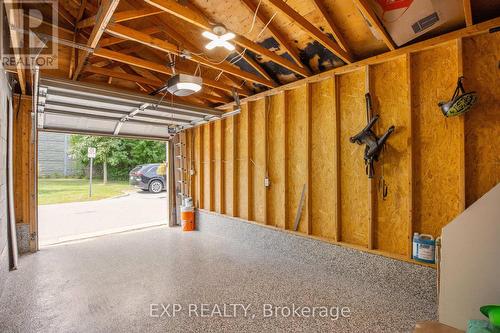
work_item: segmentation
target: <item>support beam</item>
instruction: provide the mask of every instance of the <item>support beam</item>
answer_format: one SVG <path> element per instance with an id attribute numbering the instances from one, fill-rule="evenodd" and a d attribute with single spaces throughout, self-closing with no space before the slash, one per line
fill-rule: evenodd
<path id="1" fill-rule="evenodd" d="M 245 116 L 242 119 L 242 121 L 246 121 L 246 132 L 244 133 L 245 137 L 244 141 L 246 146 L 245 149 L 247 153 L 245 164 L 246 170 L 246 184 L 247 194 L 246 192 L 247 204 L 246 219 L 254 222 L 254 210 L 253 206 L 254 202 L 253 197 L 254 196 L 253 189 L 253 177 L 254 173 L 253 171 L 255 167 L 253 164 L 254 163 L 253 152 L 253 129 L 254 125 L 252 120 L 254 115 L 254 104 L 248 102 Z"/>
<path id="2" fill-rule="evenodd" d="M 111 19 L 111 22 L 116 23 L 123 22 L 135 19 L 161 14 L 164 11 L 154 8 L 149 7 L 142 9 L 138 9 L 123 11 L 114 14 Z M 76 26 L 79 29 L 87 28 L 96 25 L 98 15 L 95 15 L 79 22 Z"/>
<path id="3" fill-rule="evenodd" d="M 221 119 L 218 124 L 220 127 L 220 136 L 219 140 L 220 150 L 220 156 L 218 156 L 217 161 L 219 165 L 219 172 L 218 177 L 219 181 L 217 185 L 218 186 L 219 200 L 218 198 L 219 203 L 218 212 L 221 214 L 225 214 L 225 187 L 224 185 L 226 180 L 225 179 L 224 167 L 226 155 L 225 157 L 225 148 L 224 144 L 225 138 L 225 124 L 228 119 Z"/>
<path id="4" fill-rule="evenodd" d="M 465 117 L 459 117 L 460 130 L 459 134 L 460 152 L 459 178 L 459 205 L 460 213 L 466 209 L 466 159 L 465 152 L 466 154 L 465 143 Z M 458 70 L 457 77 L 460 77 L 464 75 L 463 48 L 462 38 L 458 38 L 456 41 L 457 56 L 457 60 Z"/>
<path id="5" fill-rule="evenodd" d="M 198 154 L 199 156 L 197 162 L 197 189 L 198 193 L 197 197 L 198 199 L 198 203 L 197 208 L 204 208 L 204 168 L 204 156 L 205 152 L 203 148 L 204 146 L 203 139 L 205 127 L 203 126 L 199 126 L 195 128 L 198 141 Z"/>
<path id="6" fill-rule="evenodd" d="M 195 96 L 211 101 L 217 103 L 221 103 L 223 104 L 228 102 L 229 100 L 229 98 L 225 98 L 211 94 L 210 93 L 201 91 L 201 92 L 196 93 Z"/>
<path id="7" fill-rule="evenodd" d="M 271 34 L 281 46 L 292 58 L 300 67 L 304 67 L 301 61 L 299 53 L 297 48 L 290 44 L 290 43 L 282 34 L 275 24 L 271 22 L 267 27 L 267 28 Z M 257 12 L 257 17 L 263 24 L 267 24 L 271 19 L 261 10 L 257 10 L 257 6 L 253 0 L 241 0 L 246 7 L 248 8 L 251 13 Z"/>
<path id="8" fill-rule="evenodd" d="M 174 40 L 176 45 L 178 45 L 178 50 L 185 49 L 189 50 L 192 53 L 200 53 L 204 52 L 189 41 L 180 33 L 173 29 L 167 21 L 162 16 L 156 16 L 151 18 L 152 23 L 154 26 L 140 31 L 148 35 L 153 35 L 159 32 L 163 32 L 164 33 Z M 111 45 L 127 41 L 128 40 L 116 37 L 110 37 L 109 39 L 103 40 L 98 45 L 103 47 L 107 45 Z M 240 87 L 241 82 L 236 82 L 239 80 L 231 76 L 227 75 L 227 77 L 235 83 L 235 87 Z M 226 59 L 225 64 L 233 65 L 229 63 Z M 267 79 L 272 80 L 264 75 L 262 75 Z M 155 51 L 157 49 L 152 49 Z M 261 72 L 258 73 L 262 74 Z"/>
<path id="9" fill-rule="evenodd" d="M 212 24 L 204 14 L 198 11 L 191 5 L 189 3 L 185 6 L 173 0 L 144 0 L 149 4 L 165 11 L 183 20 L 204 30 L 210 31 L 212 28 Z M 239 45 L 265 57 L 279 65 L 305 77 L 308 76 L 308 72 L 303 68 L 302 68 L 288 60 L 240 35 L 236 35 L 234 42 Z"/>
<path id="10" fill-rule="evenodd" d="M 284 164 L 283 162 L 284 170 L 283 177 L 284 189 L 285 189 L 283 194 L 284 200 L 283 199 L 284 220 L 283 229 L 289 229 L 290 221 L 290 215 L 288 211 L 289 204 L 288 203 L 288 192 L 287 188 L 288 184 L 288 168 L 289 170 L 288 163 L 288 138 L 289 134 L 288 127 L 288 120 L 287 122 L 289 111 L 289 101 L 288 92 L 286 91 L 282 94 L 284 94 L 284 106 L 283 129 L 284 143 L 283 148 Z"/>
<path id="11" fill-rule="evenodd" d="M 327 35 L 322 32 L 287 4 L 282 0 L 268 0 L 269 3 L 273 5 L 273 6 L 291 19 L 294 23 L 299 25 L 310 37 L 317 40 L 324 46 L 333 53 L 345 62 L 348 63 L 352 63 L 353 59 L 351 55 L 347 52 L 343 50 L 340 46 L 330 39 L 329 39 Z"/>
<path id="12" fill-rule="evenodd" d="M 98 45 L 100 47 L 106 47 L 122 43 L 128 40 L 129 39 L 125 39 L 117 37 L 109 37 L 101 39 Z M 163 30 L 156 26 L 152 27 L 150 27 L 140 30 L 141 33 L 148 35 L 153 35 L 162 32 L 162 31 Z"/>
<path id="13" fill-rule="evenodd" d="M 76 22 L 77 25 L 82 19 L 85 11 L 85 9 L 87 5 L 87 0 L 82 0 L 80 5 L 79 10 L 77 14 L 75 22 Z"/>
<path id="14" fill-rule="evenodd" d="M 311 177 L 311 147 L 312 123 L 311 119 L 312 115 L 312 85 L 308 83 L 306 86 L 306 112 L 307 112 L 305 125 L 306 129 L 306 138 L 305 136 L 307 150 L 306 151 L 306 190 L 306 200 L 305 204 L 306 208 L 307 234 L 311 235 L 313 234 L 312 217 L 312 191 L 311 184 L 312 186 Z"/>
<path id="15" fill-rule="evenodd" d="M 169 75 L 173 75 L 172 69 L 164 65 L 160 64 L 140 58 L 128 55 L 102 48 L 99 48 L 94 51 L 95 56 L 119 62 L 156 72 L 165 74 Z M 203 85 L 211 87 L 222 90 L 227 92 L 232 93 L 232 87 L 221 82 L 204 78 L 203 79 Z M 239 94 L 243 95 L 247 95 L 246 91 L 242 89 L 237 89 Z"/>
<path id="16" fill-rule="evenodd" d="M 270 97 L 265 97 L 264 106 L 264 169 L 265 179 L 269 179 L 269 121 Z M 264 188 L 264 201 L 263 199 L 264 207 L 264 220 L 263 222 L 266 226 L 268 223 L 268 203 L 269 197 L 268 193 L 270 188 L 266 186 Z"/>
<path id="17" fill-rule="evenodd" d="M 19 52 L 23 38 L 23 32 L 15 31 L 14 28 L 18 28 L 21 29 L 23 25 L 23 17 L 14 5 L 13 2 L 4 1 L 7 19 L 9 24 L 10 35 L 15 59 L 16 63 L 16 71 L 21 90 L 23 94 L 26 94 L 26 82 L 24 70 Z"/>
<path id="18" fill-rule="evenodd" d="M 270 90 L 255 94 L 241 100 L 242 103 L 257 100 L 263 97 L 272 95 L 301 86 L 307 82 L 317 82 L 330 77 L 355 70 L 362 66 L 381 63 L 397 57 L 437 47 L 459 38 L 463 38 L 485 33 L 489 30 L 500 25 L 500 16 L 499 17 L 442 35 L 420 42 L 399 48 L 393 51 L 388 52 L 358 61 L 352 64 L 328 70 L 322 73 L 303 79 L 292 82 Z M 236 104 L 232 103 L 219 107 L 221 109 L 227 109 L 231 108 Z"/>
<path id="19" fill-rule="evenodd" d="M 209 207 L 204 207 L 210 211 L 215 211 L 214 205 L 215 199 L 215 184 L 214 180 L 215 168 L 214 143 L 214 122 L 210 122 L 204 126 L 206 126 L 205 130 L 208 130 L 209 145 L 208 158 L 209 168 L 208 166 L 209 174 Z"/>
<path id="20" fill-rule="evenodd" d="M 106 30 L 109 33 L 117 37 L 137 42 L 152 48 L 168 53 L 178 53 L 178 49 L 177 45 L 172 44 L 167 41 L 153 37 L 136 30 L 117 24 L 109 24 Z M 260 84 L 272 88 L 276 86 L 276 84 L 269 80 L 248 72 L 243 71 L 237 67 L 226 64 L 214 64 L 202 57 L 194 54 L 190 60 L 208 67 L 228 73 L 249 81 Z"/>
<path id="21" fill-rule="evenodd" d="M 395 50 L 396 46 L 392 39 L 387 32 L 381 23 L 373 10 L 367 0 L 352 0 L 361 12 L 365 18 L 373 27 L 380 35 L 384 42 L 390 50 Z"/>
<path id="22" fill-rule="evenodd" d="M 65 21 L 71 25 L 71 27 L 74 27 L 75 25 L 75 18 L 65 9 L 61 3 L 59 3 L 57 7 L 57 9 L 59 16 L 63 18 L 64 20 Z"/>
<path id="23" fill-rule="evenodd" d="M 374 249 L 374 232 L 376 220 L 376 203 L 377 189 L 376 191 L 377 186 L 375 178 L 368 178 L 368 192 L 369 212 L 368 219 L 369 217 L 368 226 L 368 238 L 367 242 L 369 250 Z M 365 92 L 370 93 L 371 87 L 370 64 L 365 67 Z"/>
<path id="24" fill-rule="evenodd" d="M 471 0 L 463 0 L 464 13 L 465 15 L 466 26 L 470 26 L 473 25 L 473 20 L 471 4 Z"/>
<path id="25" fill-rule="evenodd" d="M 59 34 L 66 34 L 73 35 L 74 31 L 64 27 L 56 25 L 55 22 L 50 22 L 42 20 L 33 14 L 28 13 L 24 13 L 23 16 L 28 19 L 35 20 L 36 20 L 36 22 L 40 21 L 40 25 L 43 25 L 48 27 L 57 29 Z M 41 28 L 39 27 L 37 28 L 33 28 L 36 29 Z"/>
<path id="26" fill-rule="evenodd" d="M 236 116 L 227 119 L 226 121 L 231 121 L 232 133 L 232 138 L 231 146 L 232 144 L 231 167 L 231 174 L 232 176 L 230 180 L 231 184 L 232 193 L 231 197 L 232 215 L 234 217 L 238 216 L 237 213 L 237 175 L 236 171 L 237 169 L 236 165 L 237 161 L 236 157 L 237 149 L 237 139 Z"/>
<path id="27" fill-rule="evenodd" d="M 92 73 L 120 79 L 145 84 L 152 85 L 156 87 L 160 86 L 164 83 L 162 81 L 158 80 L 147 79 L 141 76 L 129 74 L 122 72 L 118 72 L 110 69 L 94 66 L 88 65 L 84 68 L 84 72 L 88 72 Z"/>
<path id="28" fill-rule="evenodd" d="M 244 54 L 239 60 L 234 63 L 235 64 L 236 64 L 240 61 L 245 61 L 261 75 L 268 80 L 272 82 L 274 82 L 274 81 L 269 75 L 262 67 L 260 64 L 247 54 Z M 244 50 L 240 47 L 236 47 L 236 50 L 240 53 L 244 52 L 242 51 Z"/>
<path id="29" fill-rule="evenodd" d="M 413 168 L 414 163 L 413 160 L 413 142 L 414 138 L 413 131 L 412 111 L 413 107 L 412 102 L 412 94 L 411 89 L 412 85 L 411 64 L 411 54 L 405 56 L 406 60 L 405 71 L 406 69 L 408 96 L 408 109 L 406 110 L 408 127 L 407 130 L 409 135 L 407 148 L 408 160 L 408 189 L 409 187 L 408 196 L 408 215 L 407 236 L 408 240 L 407 245 L 407 259 L 412 259 L 412 241 L 414 229 L 413 221 L 414 217 L 413 211 L 414 203 L 413 195 L 414 191 Z"/>
<path id="30" fill-rule="evenodd" d="M 333 74 L 332 83 L 333 81 L 334 102 L 335 128 L 333 129 L 335 134 L 334 139 L 334 143 L 335 151 L 333 167 L 334 172 L 333 176 L 335 179 L 335 199 L 334 206 L 335 218 L 334 222 L 335 234 L 334 239 L 337 243 L 341 241 L 341 201 L 340 197 L 341 193 L 340 182 L 340 144 L 341 146 L 340 137 L 340 130 L 339 97 L 339 90 L 337 82 L 337 77 Z"/>
<path id="31" fill-rule="evenodd" d="M 313 0 L 314 3 L 319 12 L 321 13 L 331 30 L 333 35 L 333 36 L 337 42 L 347 53 L 352 55 L 352 53 L 349 48 L 339 29 L 338 29 L 336 25 L 333 21 L 331 17 L 328 13 L 323 3 L 324 0 Z"/>
<path id="32" fill-rule="evenodd" d="M 149 91 L 140 84 L 145 84 L 157 88 L 163 85 L 165 83 L 159 79 L 153 78 L 145 78 L 145 77 L 128 73 L 124 70 L 120 71 L 116 71 L 106 68 L 88 65 L 84 68 L 84 72 L 107 76 L 110 78 L 115 78 L 133 82 L 137 84 L 142 89 Z M 199 92 L 194 96 L 204 99 L 217 103 L 226 103 L 230 101 L 229 99 L 203 92 Z"/>
<path id="33" fill-rule="evenodd" d="M 87 46 L 93 49 L 96 47 L 103 33 L 117 6 L 118 6 L 119 0 L 103 0 L 99 9 L 96 19 L 95 24 L 87 43 Z M 80 73 L 90 53 L 86 51 L 84 51 L 73 76 L 73 80 L 77 80 Z"/>

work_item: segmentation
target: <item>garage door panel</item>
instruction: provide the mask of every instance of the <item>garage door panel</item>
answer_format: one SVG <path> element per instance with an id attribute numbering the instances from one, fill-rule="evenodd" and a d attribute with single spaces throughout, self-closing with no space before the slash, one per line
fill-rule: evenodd
<path id="1" fill-rule="evenodd" d="M 39 130 L 68 132 L 104 135 L 158 139 L 170 139 L 172 134 L 187 127 L 191 127 L 207 120 L 219 119 L 223 112 L 215 109 L 165 101 L 159 97 L 150 96 L 93 84 L 50 78 L 39 78 L 35 96 L 37 102 L 38 122 Z M 170 130 L 174 128 L 174 133 Z"/>

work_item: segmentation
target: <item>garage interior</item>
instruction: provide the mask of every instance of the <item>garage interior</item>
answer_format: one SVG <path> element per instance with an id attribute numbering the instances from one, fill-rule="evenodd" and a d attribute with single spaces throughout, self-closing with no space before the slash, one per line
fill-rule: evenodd
<path id="1" fill-rule="evenodd" d="M 145 331 L 472 332 L 469 325 L 500 325 L 480 311 L 481 306 L 500 304 L 498 257 L 500 252 L 500 2 L 483 0 L 416 1 L 354 0 L 239 0 L 63 0 L 34 2 L 4 1 L 2 8 L 1 140 L 0 323 L 1 332 Z M 168 140 L 168 225 L 63 244 L 40 250 L 37 235 L 37 135 L 45 131 Z M 190 198 L 194 206 L 196 231 L 182 231 L 182 212 Z M 291 307 L 336 309 L 323 316 L 286 313 Z M 218 312 L 213 309 L 241 305 L 238 311 Z M 209 307 L 208 316 L 187 309 Z M 276 312 L 266 318 L 264 308 L 270 304 Z M 175 317 L 165 306 L 182 308 Z M 36 47 L 26 46 L 34 35 L 39 41 Z M 45 61 L 25 62 L 26 54 Z"/>

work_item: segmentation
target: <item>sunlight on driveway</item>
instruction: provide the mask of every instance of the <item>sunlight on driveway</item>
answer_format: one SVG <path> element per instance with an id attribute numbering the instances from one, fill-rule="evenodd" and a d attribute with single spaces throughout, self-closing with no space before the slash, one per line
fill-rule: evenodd
<path id="1" fill-rule="evenodd" d="M 136 191 L 123 196 L 95 201 L 44 205 L 39 206 L 38 210 L 39 216 L 39 238 L 41 246 L 77 239 L 92 237 L 99 235 L 163 224 L 167 224 L 167 213 L 168 201 L 166 192 L 156 194 L 140 191 Z"/>

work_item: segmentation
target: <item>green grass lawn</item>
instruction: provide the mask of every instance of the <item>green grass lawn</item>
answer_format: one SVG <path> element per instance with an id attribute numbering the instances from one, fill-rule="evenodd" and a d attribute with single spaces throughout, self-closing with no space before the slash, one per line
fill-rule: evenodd
<path id="1" fill-rule="evenodd" d="M 102 183 L 102 179 L 94 180 L 92 186 L 92 197 L 89 199 L 89 181 L 80 179 L 40 179 L 39 182 L 38 193 L 39 191 L 38 200 L 39 205 L 74 202 L 97 200 L 116 196 L 126 192 L 133 188 L 126 182 L 108 181 L 108 184 L 104 185 Z"/>

